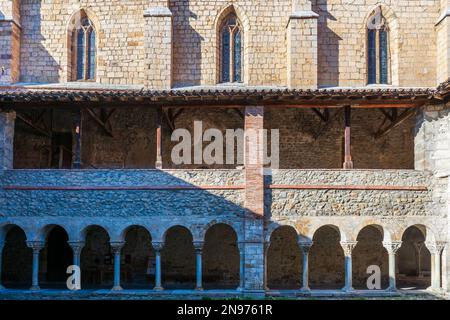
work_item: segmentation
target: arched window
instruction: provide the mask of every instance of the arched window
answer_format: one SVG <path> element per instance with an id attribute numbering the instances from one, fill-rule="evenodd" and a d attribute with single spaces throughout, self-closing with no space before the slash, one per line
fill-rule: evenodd
<path id="1" fill-rule="evenodd" d="M 220 29 L 220 46 L 221 52 L 220 75 L 221 73 L 220 82 L 242 82 L 242 30 L 241 25 L 237 17 L 233 12 L 224 19 Z"/>
<path id="2" fill-rule="evenodd" d="M 75 18 L 80 21 L 75 21 L 74 25 L 75 27 L 72 33 L 72 51 L 71 49 L 72 57 L 72 80 L 77 81 L 84 81 L 95 80 L 96 68 L 96 38 L 95 29 L 91 21 L 83 11 Z"/>
<path id="3" fill-rule="evenodd" d="M 389 31 L 387 23 L 382 13 L 381 8 L 377 8 L 372 14 L 368 22 L 367 29 L 368 59 L 367 58 L 368 68 L 368 84 L 389 84 L 390 80 L 390 75 L 389 68 L 390 70 L 389 38 Z"/>

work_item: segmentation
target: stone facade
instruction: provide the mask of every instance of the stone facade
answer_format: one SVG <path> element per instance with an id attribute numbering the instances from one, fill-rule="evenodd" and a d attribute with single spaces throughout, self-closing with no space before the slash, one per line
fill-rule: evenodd
<path id="1" fill-rule="evenodd" d="M 140 285 L 155 294 L 165 289 L 230 289 L 231 294 L 262 296 L 287 288 L 300 295 L 311 295 L 311 289 L 333 289 L 335 294 L 349 294 L 366 288 L 367 267 L 380 266 L 383 294 L 393 294 L 406 284 L 440 293 L 450 290 L 450 256 L 446 247 L 450 230 L 450 119 L 448 97 L 435 87 L 450 76 L 448 64 L 448 1 L 305 0 L 268 0 L 262 6 L 251 0 L 168 0 L 148 1 L 28 0 L 20 1 L 0 0 L 0 97 L 10 89 L 26 97 L 57 93 L 52 103 L 42 104 L 5 98 L 0 106 L 0 267 L 0 297 L 3 285 L 17 288 L 62 285 L 67 264 L 82 266 L 83 287 L 125 289 Z M 244 163 L 222 164 L 174 164 L 170 154 L 177 143 L 171 136 L 178 127 L 194 135 L 194 121 L 201 121 L 205 129 L 279 130 L 280 169 L 267 170 L 261 155 L 249 152 L 254 147 L 264 150 L 263 141 L 243 140 Z M 380 9 L 389 30 L 389 89 L 367 85 L 367 24 L 375 9 Z M 242 34 L 242 83 L 221 84 L 221 25 L 230 12 L 236 15 Z M 80 11 L 90 19 L 95 31 L 95 75 L 91 82 L 71 82 L 76 71 L 72 38 L 76 30 L 72 24 Z M 228 98 L 238 89 L 264 92 L 261 98 Z M 403 98 L 415 87 L 431 88 L 429 98 Z M 283 94 L 295 96 L 312 94 L 311 99 L 299 103 L 282 105 Z M 119 98 L 132 87 L 136 105 Z M 325 87 L 341 87 L 330 91 L 339 98 L 321 99 Z M 355 98 L 353 89 L 345 91 L 342 87 L 364 87 L 362 96 Z M 213 102 L 202 101 L 204 92 L 218 92 Z M 201 86 L 192 93 L 174 88 L 185 86 Z M 342 170 L 344 159 L 354 163 Z M 95 98 L 85 99 L 81 93 L 88 92 Z M 169 93 L 165 102 L 157 98 Z M 58 92 L 74 94 L 68 98 Z"/>

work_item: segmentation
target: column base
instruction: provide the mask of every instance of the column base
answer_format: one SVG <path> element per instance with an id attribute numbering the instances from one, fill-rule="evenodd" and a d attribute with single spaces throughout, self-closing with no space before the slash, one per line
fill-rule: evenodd
<path id="1" fill-rule="evenodd" d="M 396 287 L 390 287 L 385 291 L 390 292 L 397 292 L 398 291 Z"/>
<path id="2" fill-rule="evenodd" d="M 156 287 L 154 287 L 153 290 L 156 291 L 164 291 L 164 288 L 160 286 Z"/>
<path id="3" fill-rule="evenodd" d="M 204 291 L 204 288 L 202 287 L 197 287 L 196 286 L 195 291 Z"/>
<path id="4" fill-rule="evenodd" d="M 352 161 L 346 161 L 345 163 L 344 161 L 343 168 L 344 169 L 348 170 L 350 169 L 354 169 L 354 166 Z"/>
<path id="5" fill-rule="evenodd" d="M 162 161 L 157 161 L 155 164 L 155 169 L 163 169 L 163 166 Z"/>
<path id="6" fill-rule="evenodd" d="M 300 293 L 311 293 L 311 289 L 308 287 L 303 287 L 300 289 Z"/>
<path id="7" fill-rule="evenodd" d="M 245 289 L 242 291 L 245 296 L 251 298 L 258 299 L 262 299 L 266 297 L 266 292 L 263 290 L 253 290 Z"/>
<path id="8" fill-rule="evenodd" d="M 110 290 L 113 291 L 121 291 L 124 289 L 120 286 L 115 286 Z"/>
<path id="9" fill-rule="evenodd" d="M 344 292 L 353 292 L 354 290 L 354 288 L 352 287 L 345 287 L 341 290 Z"/>
<path id="10" fill-rule="evenodd" d="M 30 289 L 30 291 L 39 291 L 42 289 L 38 286 L 32 286 Z"/>

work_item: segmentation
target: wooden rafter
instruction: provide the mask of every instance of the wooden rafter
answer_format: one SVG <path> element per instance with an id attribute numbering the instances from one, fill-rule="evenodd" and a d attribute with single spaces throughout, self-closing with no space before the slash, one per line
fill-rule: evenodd
<path id="1" fill-rule="evenodd" d="M 111 137 L 114 137 L 113 133 L 112 126 L 109 120 L 116 110 L 117 109 L 112 109 L 109 113 L 102 117 L 103 116 L 98 115 L 90 108 L 86 108 L 87 111 L 92 118 L 105 132 L 107 134 Z"/>
<path id="2" fill-rule="evenodd" d="M 17 113 L 17 118 L 31 128 L 36 132 L 42 135 L 50 138 L 52 136 L 51 131 L 49 131 L 47 127 L 43 128 L 39 127 L 39 122 L 42 122 L 43 115 L 44 115 L 46 111 L 44 111 L 36 118 L 40 121 L 37 121 L 31 118 L 26 115 L 21 113 Z"/>
<path id="3" fill-rule="evenodd" d="M 174 131 L 176 127 L 175 124 L 176 119 L 186 110 L 183 108 L 179 108 L 174 112 L 173 108 L 164 108 L 163 111 L 163 113 L 167 123 L 172 131 Z"/>
<path id="4" fill-rule="evenodd" d="M 321 109 L 315 108 L 310 109 L 324 122 L 327 123 L 330 119 L 330 113 L 328 108 L 325 108 L 322 113 L 322 111 L 319 110 Z"/>
<path id="5" fill-rule="evenodd" d="M 399 115 L 396 120 L 391 122 L 389 125 L 384 128 L 380 128 L 376 134 L 375 133 L 375 138 L 378 139 L 383 137 L 386 135 L 395 128 L 402 124 L 404 122 L 412 117 L 417 114 L 417 112 L 418 108 L 411 108 L 413 109 L 408 109 Z"/>

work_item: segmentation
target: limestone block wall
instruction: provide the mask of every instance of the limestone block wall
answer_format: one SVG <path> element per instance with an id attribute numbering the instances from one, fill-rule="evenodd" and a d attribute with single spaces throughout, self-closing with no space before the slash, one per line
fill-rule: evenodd
<path id="1" fill-rule="evenodd" d="M 218 28 L 221 13 L 226 11 L 230 4 L 227 0 L 207 1 L 203 0 L 150 2 L 141 0 L 112 1 L 64 0 L 25 0 L 13 2 L 4 0 L 0 2 L 3 16 L 12 16 L 13 7 L 22 29 L 20 52 L 20 80 L 28 82 L 64 82 L 68 80 L 69 72 L 67 28 L 72 15 L 81 9 L 85 10 L 93 22 L 97 32 L 97 82 L 108 84 L 147 84 L 156 88 L 172 83 L 176 86 L 185 85 L 216 84 L 218 80 Z M 314 77 L 314 49 L 317 45 L 318 86 L 361 86 L 366 84 L 366 19 L 379 2 L 374 0 L 315 0 L 310 3 L 270 0 L 263 5 L 249 0 L 236 0 L 232 4 L 243 26 L 244 83 L 253 85 L 314 86 L 314 80 L 295 83 L 290 78 L 301 79 L 300 74 Z M 424 1 L 403 0 L 383 2 L 383 8 L 391 30 L 390 40 L 391 54 L 392 84 L 404 86 L 434 86 L 444 75 L 437 63 L 445 64 L 445 23 L 439 27 L 436 34 L 435 25 L 442 11 L 439 0 Z M 317 23 L 317 41 L 312 26 L 305 26 L 305 31 L 292 33 L 289 17 L 298 10 L 304 10 L 310 6 L 319 16 Z M 168 17 L 144 17 L 144 11 L 150 8 L 162 8 L 173 13 L 173 33 Z M 299 43 L 307 44 L 308 52 L 299 51 L 295 52 L 289 49 L 289 34 Z M 288 72 L 301 60 L 309 67 L 299 72 Z M 3 54 L 18 56 L 18 45 Z M 173 60 L 173 68 L 170 76 L 168 67 Z"/>
<path id="2" fill-rule="evenodd" d="M 423 111 L 417 119 L 416 124 L 415 147 L 415 168 L 421 170 L 428 170 L 438 173 L 448 172 L 450 169 L 450 105 L 437 105 L 435 106 L 428 106 L 424 107 Z"/>
<path id="3" fill-rule="evenodd" d="M 21 36 L 20 15 L 20 0 L 2 0 L 0 3 L 0 84 L 10 84 L 18 81 L 20 76 L 20 40 Z"/>

